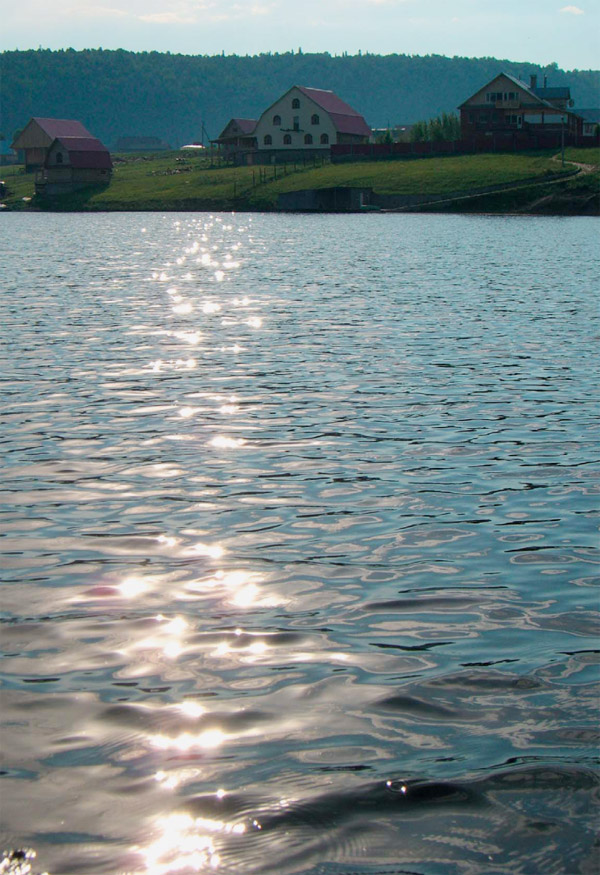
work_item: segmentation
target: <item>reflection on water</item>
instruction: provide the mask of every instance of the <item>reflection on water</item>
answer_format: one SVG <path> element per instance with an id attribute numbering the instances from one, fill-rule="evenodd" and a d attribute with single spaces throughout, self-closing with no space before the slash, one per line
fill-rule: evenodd
<path id="1" fill-rule="evenodd" d="M 596 345 L 599 315 L 593 293 L 598 265 L 594 220 L 429 216 L 66 216 L 12 214 L 4 219 L 11 244 L 2 299 L 2 605 L 2 872 L 92 875 L 172 875 L 201 872 L 342 875 L 354 873 L 590 873 L 597 870 L 598 608 Z"/>

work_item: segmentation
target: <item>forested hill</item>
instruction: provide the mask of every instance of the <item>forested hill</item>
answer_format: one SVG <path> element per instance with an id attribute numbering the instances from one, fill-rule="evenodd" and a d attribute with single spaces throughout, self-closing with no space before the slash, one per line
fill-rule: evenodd
<path id="1" fill-rule="evenodd" d="M 121 135 L 157 136 L 176 146 L 200 139 L 202 121 L 211 138 L 217 136 L 231 116 L 255 118 L 293 84 L 331 89 L 362 113 L 372 127 L 409 123 L 456 110 L 458 105 L 501 70 L 528 80 L 530 73 L 537 73 L 540 85 L 547 74 L 549 86 L 570 85 L 576 107 L 599 106 L 600 71 L 562 71 L 554 64 L 544 68 L 533 64 L 487 58 L 473 59 L 436 56 L 378 55 L 370 54 L 333 56 L 329 54 L 278 53 L 249 56 L 192 56 L 153 52 L 138 53 L 121 50 L 8 51 L 0 54 L 0 132 L 8 139 L 33 116 L 79 119 L 110 147 Z"/>

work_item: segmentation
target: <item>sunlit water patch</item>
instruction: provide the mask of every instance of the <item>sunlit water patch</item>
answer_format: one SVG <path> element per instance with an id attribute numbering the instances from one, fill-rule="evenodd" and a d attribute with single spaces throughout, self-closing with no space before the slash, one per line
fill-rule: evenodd
<path id="1" fill-rule="evenodd" d="M 347 874 L 591 873 L 597 870 L 598 730 L 598 414 L 596 402 L 598 252 L 595 220 L 433 216 L 11 215 L 4 217 L 7 241 L 1 304 L 3 388 L 0 527 L 2 552 L 2 872 L 92 875 L 200 873 Z"/>

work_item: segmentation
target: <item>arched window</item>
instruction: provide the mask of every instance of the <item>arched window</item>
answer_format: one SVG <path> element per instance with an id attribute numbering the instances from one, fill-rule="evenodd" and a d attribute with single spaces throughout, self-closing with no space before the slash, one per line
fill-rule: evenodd
<path id="1" fill-rule="evenodd" d="M 328 144 L 329 142 L 329 138 L 328 134 L 324 133 L 323 133 L 320 138 L 320 143 L 323 144 Z"/>
<path id="2" fill-rule="evenodd" d="M 292 139 L 290 134 L 285 134 L 283 140 L 283 144 L 286 145 L 291 145 Z"/>
<path id="3" fill-rule="evenodd" d="M 311 117 L 311 124 L 315 125 L 319 125 L 320 123 L 320 118 L 318 114 L 313 114 Z"/>
<path id="4" fill-rule="evenodd" d="M 309 145 L 313 143 L 313 138 L 311 134 L 306 134 L 304 137 L 304 144 Z"/>
<path id="5" fill-rule="evenodd" d="M 279 115 L 274 115 L 273 118 L 273 125 L 281 125 L 281 116 Z"/>
<path id="6" fill-rule="evenodd" d="M 299 109 L 300 107 L 300 102 L 298 98 L 294 98 L 292 102 L 292 109 Z"/>
<path id="7" fill-rule="evenodd" d="M 56 163 L 58 164 L 62 164 L 63 162 L 63 155 L 61 152 L 57 152 L 56 155 Z"/>
<path id="8" fill-rule="evenodd" d="M 268 134 L 264 136 L 264 145 L 271 145 L 272 143 L 272 139 L 271 135 Z"/>

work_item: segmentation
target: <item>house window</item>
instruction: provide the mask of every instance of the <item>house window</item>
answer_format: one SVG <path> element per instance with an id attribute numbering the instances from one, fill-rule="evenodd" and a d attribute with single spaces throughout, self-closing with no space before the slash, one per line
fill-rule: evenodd
<path id="1" fill-rule="evenodd" d="M 281 116 L 276 114 L 276 115 L 273 116 L 273 125 L 281 125 Z"/>
<path id="2" fill-rule="evenodd" d="M 299 109 L 300 107 L 300 103 L 299 99 L 295 98 L 292 102 L 292 109 Z"/>
<path id="3" fill-rule="evenodd" d="M 293 120 L 293 130 L 295 131 L 299 131 L 299 117 L 294 115 Z"/>
<path id="4" fill-rule="evenodd" d="M 264 140 L 263 141 L 264 145 L 271 145 L 272 143 L 272 139 L 271 135 L 268 134 L 264 136 Z"/>
<path id="5" fill-rule="evenodd" d="M 290 134 L 285 134 L 283 140 L 283 144 L 286 145 L 291 145 L 292 139 Z"/>
<path id="6" fill-rule="evenodd" d="M 313 143 L 313 138 L 311 134 L 306 134 L 304 137 L 304 144 L 309 145 Z"/>
<path id="7" fill-rule="evenodd" d="M 318 114 L 313 114 L 311 117 L 311 124 L 315 125 L 319 125 L 320 123 L 320 118 Z"/>
<path id="8" fill-rule="evenodd" d="M 328 144 L 329 142 L 329 138 L 328 134 L 324 133 L 320 136 L 320 143 L 323 144 Z"/>
<path id="9" fill-rule="evenodd" d="M 57 152 L 56 155 L 56 163 L 58 164 L 62 164 L 63 162 L 63 155 L 61 152 Z"/>

